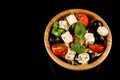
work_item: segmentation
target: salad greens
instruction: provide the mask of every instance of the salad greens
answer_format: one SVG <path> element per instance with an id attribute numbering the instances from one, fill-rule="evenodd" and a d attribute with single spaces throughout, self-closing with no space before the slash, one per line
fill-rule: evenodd
<path id="1" fill-rule="evenodd" d="M 53 34 L 58 37 L 60 37 L 62 33 L 66 32 L 62 29 L 60 28 L 59 27 L 59 22 L 57 21 L 55 21 L 53 25 L 52 34 Z"/>
<path id="2" fill-rule="evenodd" d="M 74 30 L 75 34 L 75 35 L 84 37 L 85 33 L 86 35 L 86 30 L 84 26 L 79 22 L 77 22 Z"/>
<path id="3" fill-rule="evenodd" d="M 82 53 L 85 52 L 86 49 L 85 46 L 80 44 L 80 41 L 83 40 L 84 40 L 84 35 L 86 34 L 86 30 L 84 26 L 79 22 L 77 22 L 74 30 L 75 36 L 76 34 L 75 42 L 72 46 L 71 48 L 73 48 L 71 49 L 78 53 Z"/>
<path id="4" fill-rule="evenodd" d="M 80 44 L 79 42 L 75 42 L 72 46 L 71 48 L 73 48 L 71 49 L 78 53 L 82 53 L 86 51 L 86 50 L 85 46 L 81 45 Z"/>

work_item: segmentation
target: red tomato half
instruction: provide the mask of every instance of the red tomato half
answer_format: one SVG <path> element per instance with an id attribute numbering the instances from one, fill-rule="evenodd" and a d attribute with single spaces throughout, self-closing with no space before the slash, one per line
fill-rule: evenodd
<path id="1" fill-rule="evenodd" d="M 52 45 L 52 50 L 54 54 L 58 56 L 62 56 L 66 54 L 68 52 L 68 48 L 65 44 L 61 43 L 56 43 Z"/>
<path id="2" fill-rule="evenodd" d="M 98 44 L 89 44 L 89 47 L 92 51 L 97 52 L 98 52 L 98 53 L 103 51 L 104 49 L 104 45 Z"/>
<path id="3" fill-rule="evenodd" d="M 82 23 L 84 27 L 87 27 L 88 25 L 89 20 L 88 19 L 87 15 L 80 13 L 77 15 L 77 19 L 81 22 L 81 25 Z"/>

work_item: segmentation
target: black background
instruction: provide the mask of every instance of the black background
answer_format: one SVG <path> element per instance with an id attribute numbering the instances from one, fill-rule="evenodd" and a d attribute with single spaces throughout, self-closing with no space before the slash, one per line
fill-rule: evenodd
<path id="1" fill-rule="evenodd" d="M 115 32 L 118 30 L 115 30 L 114 17 L 116 15 L 112 15 L 114 14 L 114 9 L 115 5 L 113 1 L 107 0 L 49 0 L 49 3 L 47 0 L 44 2 L 39 2 L 36 4 L 35 2 L 35 4 L 31 2 L 30 5 L 28 2 L 28 4 L 25 11 L 28 11 L 27 15 L 29 20 L 28 25 L 29 23 L 29 28 L 31 28 L 32 44 L 30 45 L 32 49 L 30 49 L 31 53 L 30 60 L 28 60 L 30 63 L 29 72 L 30 72 L 28 77 L 30 78 L 37 79 L 44 79 L 59 80 L 63 80 L 67 79 L 72 80 L 88 80 L 86 79 L 94 80 L 98 80 L 103 79 L 112 80 L 116 77 L 112 75 L 116 75 L 116 69 L 115 64 L 116 56 L 115 49 L 116 51 L 116 46 L 118 46 L 117 41 L 115 38 Z M 102 64 L 90 70 L 84 71 L 73 71 L 67 70 L 59 66 L 50 59 L 49 55 L 48 55 L 44 45 L 44 32 L 47 24 L 50 20 L 54 16 L 62 11 L 69 9 L 73 9 L 75 8 L 86 9 L 94 12 L 101 16 L 107 23 L 111 30 L 113 41 L 111 50 L 108 56 Z"/>

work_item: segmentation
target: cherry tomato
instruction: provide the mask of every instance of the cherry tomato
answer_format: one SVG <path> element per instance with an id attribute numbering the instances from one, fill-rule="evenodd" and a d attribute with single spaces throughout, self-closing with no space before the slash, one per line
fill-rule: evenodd
<path id="1" fill-rule="evenodd" d="M 54 43 L 52 46 L 52 50 L 55 55 L 59 56 L 63 56 L 64 55 L 68 52 L 68 48 L 65 44 L 61 43 Z"/>
<path id="2" fill-rule="evenodd" d="M 81 22 L 81 25 L 82 23 L 84 27 L 87 27 L 88 25 L 89 20 L 88 19 L 87 15 L 80 13 L 77 15 L 77 19 Z"/>
<path id="3" fill-rule="evenodd" d="M 89 44 L 89 47 L 92 51 L 97 52 L 98 52 L 98 53 L 103 51 L 104 49 L 104 45 L 98 44 Z"/>

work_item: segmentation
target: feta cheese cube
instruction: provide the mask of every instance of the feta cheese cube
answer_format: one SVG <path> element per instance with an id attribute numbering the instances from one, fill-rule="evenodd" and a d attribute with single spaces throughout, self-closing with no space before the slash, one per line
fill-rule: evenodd
<path id="1" fill-rule="evenodd" d="M 81 53 L 80 55 L 79 53 L 77 60 L 78 62 L 83 64 L 87 63 L 90 59 L 90 57 L 88 53 Z"/>
<path id="2" fill-rule="evenodd" d="M 97 30 L 98 33 L 102 36 L 107 36 L 108 32 L 107 28 L 103 26 L 99 26 Z"/>
<path id="3" fill-rule="evenodd" d="M 66 17 L 69 24 L 71 25 L 77 22 L 77 19 L 74 14 L 72 14 Z"/>
<path id="4" fill-rule="evenodd" d="M 68 47 L 68 51 L 66 55 L 65 54 L 65 59 L 68 60 L 73 61 L 75 56 L 76 52 L 72 50 L 69 48 Z"/>
<path id="5" fill-rule="evenodd" d="M 59 28 L 61 28 L 67 30 L 69 29 L 69 27 L 67 23 L 68 22 L 64 20 L 60 20 L 59 23 Z"/>
<path id="6" fill-rule="evenodd" d="M 73 41 L 73 38 L 69 31 L 67 31 L 61 35 L 62 40 L 66 43 L 69 43 Z"/>
<path id="7" fill-rule="evenodd" d="M 94 43 L 95 39 L 94 34 L 92 33 L 86 33 L 84 37 L 85 37 L 86 41 L 86 45 L 90 43 L 90 44 Z"/>

